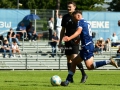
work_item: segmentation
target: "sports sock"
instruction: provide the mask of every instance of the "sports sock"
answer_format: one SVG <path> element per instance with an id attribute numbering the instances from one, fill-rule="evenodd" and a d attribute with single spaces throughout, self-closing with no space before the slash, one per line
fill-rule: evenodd
<path id="1" fill-rule="evenodd" d="M 94 68 L 97 68 L 108 64 L 106 59 L 105 61 L 101 61 L 95 62 L 93 64 Z"/>
<path id="2" fill-rule="evenodd" d="M 71 63 L 67 63 L 68 71 L 69 71 L 71 67 Z"/>
<path id="3" fill-rule="evenodd" d="M 66 79 L 67 82 L 70 82 L 72 79 L 74 74 L 71 70 L 70 72 L 69 70 L 68 75 Z"/>
<path id="4" fill-rule="evenodd" d="M 82 76 L 85 76 L 86 74 L 83 67 L 82 63 L 78 63 L 80 64 L 77 64 L 77 68 L 78 67 L 82 74 Z"/>
<path id="5" fill-rule="evenodd" d="M 112 62 L 110 60 L 106 60 L 106 64 L 110 64 Z"/>

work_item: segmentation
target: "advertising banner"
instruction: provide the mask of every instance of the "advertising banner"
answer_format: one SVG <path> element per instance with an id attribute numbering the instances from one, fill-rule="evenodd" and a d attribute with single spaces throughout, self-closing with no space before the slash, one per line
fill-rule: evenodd
<path id="1" fill-rule="evenodd" d="M 120 27 L 118 25 L 118 20 L 120 20 L 120 12 L 85 12 L 84 10 L 83 15 L 84 19 L 88 21 L 91 25 L 92 31 L 96 33 L 96 37 L 94 38 L 99 39 L 101 36 L 105 41 L 105 39 L 110 38 L 111 38 L 112 34 L 115 33 L 116 33 L 116 34 L 118 37 L 120 41 Z"/>
<path id="2" fill-rule="evenodd" d="M 18 25 L 23 19 L 26 15 L 30 14 L 30 10 L 24 10 L 10 9 L 0 9 L 0 34 L 1 34 L 6 31 L 7 31 L 11 28 L 16 29 Z"/>

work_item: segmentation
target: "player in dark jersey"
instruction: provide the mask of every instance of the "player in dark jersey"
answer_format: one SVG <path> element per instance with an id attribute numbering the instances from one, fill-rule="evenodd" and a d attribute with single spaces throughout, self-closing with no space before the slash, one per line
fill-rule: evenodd
<path id="1" fill-rule="evenodd" d="M 63 36 L 66 35 L 67 36 L 71 36 L 76 30 L 76 26 L 77 24 L 73 22 L 72 17 L 72 13 L 75 11 L 76 5 L 74 2 L 68 2 L 67 7 L 68 5 L 68 14 L 64 15 L 62 19 L 62 25 L 61 23 L 62 28 L 60 36 L 59 47 L 60 48 Z M 65 42 L 65 54 L 67 58 L 67 62 L 68 72 L 70 70 L 71 64 L 72 63 L 71 59 L 75 58 L 77 56 L 79 49 L 79 44 L 77 44 L 75 43 L 78 38 L 77 36 L 76 38 L 67 42 Z M 80 82 L 83 83 L 86 81 L 87 77 L 87 76 L 84 70 L 82 63 L 78 63 L 77 66 L 80 70 L 82 74 L 82 78 Z M 73 82 L 73 79 L 70 81 Z"/>
<path id="2" fill-rule="evenodd" d="M 116 67 L 117 69 L 118 67 L 118 66 L 112 58 L 111 58 L 108 60 L 101 61 L 95 62 L 93 62 L 93 57 L 94 47 L 92 39 L 92 33 L 91 28 L 89 23 L 82 18 L 82 12 L 78 10 L 77 9 L 74 13 L 73 11 L 73 17 L 76 23 L 78 23 L 78 26 L 76 27 L 77 31 L 72 35 L 71 36 L 67 36 L 63 37 L 63 40 L 67 42 L 73 39 L 78 36 L 80 36 L 81 44 L 81 48 L 80 52 L 72 61 L 72 65 L 70 70 L 66 79 L 66 81 L 61 83 L 62 86 L 67 86 L 71 80 L 75 72 L 76 66 L 79 63 L 83 61 L 84 61 L 86 66 L 88 70 L 90 70 L 100 67 L 104 65 L 110 64 Z"/>

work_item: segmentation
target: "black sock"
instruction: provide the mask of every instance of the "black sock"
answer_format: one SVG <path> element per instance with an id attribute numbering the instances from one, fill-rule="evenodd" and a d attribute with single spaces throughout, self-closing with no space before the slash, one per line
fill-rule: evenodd
<path id="1" fill-rule="evenodd" d="M 83 67 L 82 63 L 78 63 L 80 64 L 77 64 L 77 66 L 81 72 L 83 77 L 85 74 L 86 76 L 86 74 Z"/>
<path id="2" fill-rule="evenodd" d="M 69 71 L 71 67 L 71 63 L 67 63 L 68 71 Z"/>
<path id="3" fill-rule="evenodd" d="M 73 77 L 73 75 L 69 74 L 68 75 L 66 79 L 66 81 L 67 81 L 71 82 Z"/>

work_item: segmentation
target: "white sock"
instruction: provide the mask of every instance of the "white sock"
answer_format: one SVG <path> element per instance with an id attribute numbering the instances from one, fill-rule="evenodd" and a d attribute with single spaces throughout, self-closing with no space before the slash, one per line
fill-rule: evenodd
<path id="1" fill-rule="evenodd" d="M 110 60 L 106 60 L 106 64 L 110 64 L 112 62 Z"/>

